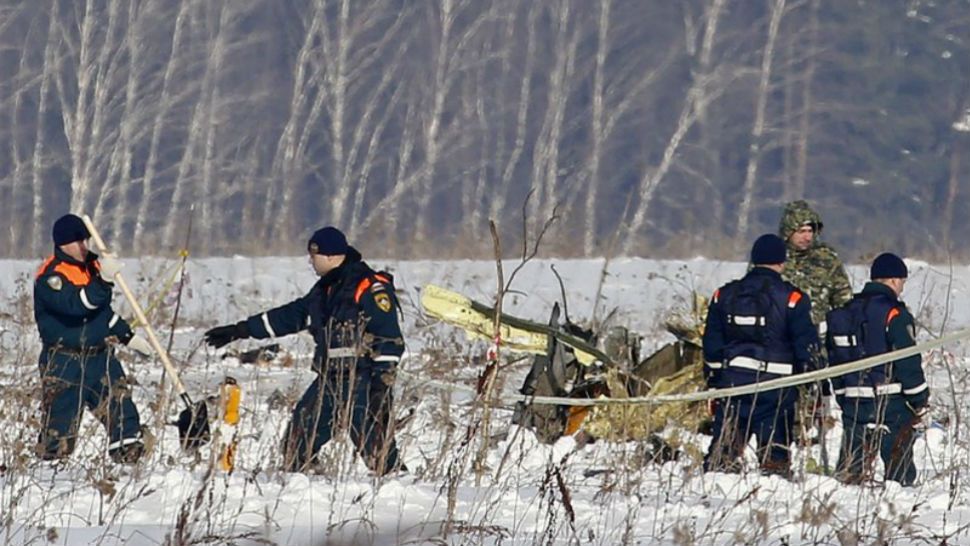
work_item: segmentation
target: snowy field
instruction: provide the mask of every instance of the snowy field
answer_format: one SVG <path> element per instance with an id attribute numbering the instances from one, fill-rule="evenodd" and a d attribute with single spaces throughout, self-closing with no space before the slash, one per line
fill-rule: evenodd
<path id="1" fill-rule="evenodd" d="M 410 473 L 377 479 L 353 455 L 349 440 L 340 437 L 324 448 L 324 463 L 312 474 L 280 473 L 279 440 L 293 402 L 313 378 L 308 365 L 313 346 L 305 334 L 280 340 L 286 355 L 268 364 L 246 364 L 200 344 L 207 327 L 235 321 L 303 294 L 315 280 L 305 258 L 228 258 L 190 260 L 179 320 L 175 330 L 173 355 L 192 396 L 214 395 L 226 374 L 236 378 L 244 390 L 235 472 L 221 472 L 214 463 L 218 453 L 208 447 L 192 458 L 179 452 L 175 428 L 161 425 L 182 409 L 174 403 L 157 416 L 161 364 L 124 355 L 127 370 L 138 379 L 134 399 L 157 441 L 150 457 L 132 468 L 114 465 L 101 455 L 107 440 L 97 421 L 86 414 L 78 449 L 66 465 L 55 466 L 36 460 L 30 453 L 37 435 L 38 343 L 32 319 L 31 286 L 35 262 L 0 261 L 0 426 L 0 541 L 6 544 L 739 544 L 970 543 L 970 428 L 964 415 L 968 383 L 966 346 L 924 356 L 931 384 L 934 424 L 916 444 L 919 486 L 905 489 L 892 482 L 854 488 L 803 470 L 808 452 L 797 451 L 798 477 L 792 482 L 751 472 L 737 475 L 701 473 L 695 456 L 661 464 L 651 462 L 640 444 L 599 442 L 580 448 L 568 437 L 551 446 L 539 444 L 531 432 L 510 425 L 508 408 L 496 409 L 483 461 L 474 465 L 483 438 L 463 442 L 468 425 L 482 414 L 465 390 L 446 391 L 424 384 L 423 379 L 473 386 L 485 345 L 424 317 L 417 306 L 422 285 L 433 282 L 488 303 L 496 292 L 494 262 L 371 262 L 394 273 L 399 288 L 409 355 L 397 391 L 399 416 L 413 414 L 396 436 Z M 667 313 L 686 308 L 693 290 L 705 295 L 745 270 L 741 263 L 623 260 L 609 263 L 596 316 L 601 319 L 615 309 L 611 322 L 645 334 L 643 355 L 671 339 L 659 326 Z M 506 312 L 544 321 L 561 292 L 551 266 L 563 277 L 574 322 L 591 318 L 603 260 L 537 261 L 518 272 L 506 301 Z M 970 268 L 910 263 L 912 274 L 904 298 L 919 320 L 921 340 L 970 327 Z M 164 285 L 171 261 L 127 261 L 124 273 L 142 299 L 161 292 L 152 321 L 165 342 L 170 337 L 174 296 Z M 504 392 L 514 392 L 527 370 L 523 362 L 501 371 L 500 384 Z M 849 274 L 857 291 L 865 280 L 866 268 L 853 267 Z M 837 453 L 840 429 L 828 434 L 828 451 Z M 264 343 L 247 340 L 229 348 L 255 348 Z M 710 438 L 688 438 L 702 452 Z M 116 309 L 131 314 L 116 290 Z M 517 262 L 505 262 L 506 278 Z"/>

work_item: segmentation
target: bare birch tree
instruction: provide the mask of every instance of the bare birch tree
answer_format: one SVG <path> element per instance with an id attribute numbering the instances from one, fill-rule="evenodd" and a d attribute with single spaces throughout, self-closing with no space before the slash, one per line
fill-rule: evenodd
<path id="1" fill-rule="evenodd" d="M 34 68 L 30 65 L 29 44 L 33 35 L 31 31 L 35 28 L 43 29 L 45 25 L 38 23 L 37 25 L 31 24 L 20 45 L 20 52 L 16 76 L 5 87 L 10 92 L 5 98 L 9 105 L 9 126 L 10 157 L 13 165 L 9 175 L 9 189 L 6 193 L 5 205 L 8 227 L 9 247 L 14 248 L 33 236 L 33 224 L 28 215 L 22 211 L 23 203 L 29 199 L 30 192 L 27 187 L 27 172 L 31 165 L 27 143 L 22 143 L 19 137 L 21 111 L 24 107 L 24 98 L 35 86 L 27 83 L 35 79 Z M 10 24 L 30 17 L 25 8 L 21 7 L 15 11 L 12 7 L 4 16 L 9 18 Z M 46 62 L 46 53 L 41 62 Z M 45 89 L 42 83 L 41 92 Z M 47 105 L 42 102 L 41 106 Z"/>
<path id="2" fill-rule="evenodd" d="M 44 125 L 39 122 L 36 127 L 36 134 L 33 153 L 31 180 L 32 186 L 32 199 L 33 211 L 28 249 L 35 250 L 40 246 L 40 234 L 44 232 L 43 227 L 43 199 L 45 188 L 43 171 L 48 161 L 47 154 L 47 137 Z M 54 80 L 54 73 L 56 69 L 57 43 L 56 31 L 58 23 L 58 6 L 56 1 L 52 7 L 47 37 L 44 52 L 44 57 L 38 103 L 38 119 L 44 119 L 48 114 L 50 97 Z"/>
<path id="3" fill-rule="evenodd" d="M 807 55 L 807 62 L 801 87 L 802 91 L 798 138 L 796 156 L 796 167 L 791 198 L 800 198 L 804 196 L 807 170 L 809 146 L 812 128 L 811 121 L 814 108 L 814 102 L 812 90 L 817 64 L 819 24 L 818 15 L 821 0 L 811 0 L 810 7 Z"/>
<path id="4" fill-rule="evenodd" d="M 766 128 L 766 109 L 772 73 L 772 66 L 779 27 L 785 10 L 786 0 L 770 0 L 770 20 L 762 60 L 760 77 L 756 101 L 754 121 L 750 137 L 749 154 L 741 201 L 739 207 L 739 218 L 735 236 L 737 245 L 742 245 L 748 235 L 751 210 L 754 197 L 755 186 L 761 154 L 762 141 Z"/>
<path id="5" fill-rule="evenodd" d="M 660 164 L 654 168 L 646 167 L 638 185 L 639 205 L 626 230 L 626 236 L 623 240 L 621 254 L 630 255 L 636 245 L 637 237 L 646 221 L 650 204 L 657 187 L 670 168 L 676 153 L 688 131 L 697 119 L 698 113 L 704 111 L 708 103 L 716 97 L 716 90 L 712 87 L 718 79 L 718 74 L 714 72 L 708 74 L 699 74 L 694 76 L 694 80 L 688 90 L 674 129 L 663 151 Z M 718 22 L 723 10 L 723 0 L 713 0 L 708 7 L 705 22 L 706 27 L 704 39 L 704 44 L 713 44 Z"/>
<path id="6" fill-rule="evenodd" d="M 139 33 L 141 29 L 138 18 L 139 10 L 139 1 L 133 0 L 127 6 L 128 14 L 124 44 L 128 55 L 127 72 L 127 80 L 122 113 L 117 123 L 120 133 L 111 151 L 107 173 L 103 186 L 97 198 L 93 214 L 93 218 L 103 218 L 109 198 L 114 197 L 115 210 L 111 215 L 111 221 L 105 232 L 115 252 L 124 252 L 124 240 L 119 237 L 122 233 L 125 217 L 125 193 L 129 188 L 130 176 L 133 153 L 132 149 L 138 118 L 135 114 L 137 106 L 139 85 L 139 63 L 143 61 Z"/>
<path id="7" fill-rule="evenodd" d="M 205 139 L 206 130 L 212 118 L 212 110 L 215 106 L 214 96 L 227 45 L 228 37 L 227 21 L 231 3 L 220 1 L 218 21 L 214 29 L 210 30 L 210 38 L 207 42 L 206 62 L 201 84 L 201 91 L 196 100 L 192 115 L 188 123 L 187 141 L 178 164 L 175 180 L 161 243 L 166 248 L 172 248 L 180 234 L 179 228 L 183 222 L 183 213 L 188 210 L 188 200 L 202 199 L 203 203 L 201 210 L 200 227 L 204 232 L 212 229 L 206 202 L 210 197 L 204 194 L 205 188 L 199 187 L 202 178 L 198 164 L 205 161 L 206 148 Z"/>
<path id="8" fill-rule="evenodd" d="M 575 66 L 575 57 L 579 39 L 579 33 L 571 24 L 571 0 L 561 0 L 555 4 L 554 16 L 556 21 L 555 30 L 554 64 L 549 78 L 545 116 L 534 147 L 532 182 L 537 191 L 535 199 L 530 201 L 531 210 L 529 216 L 533 223 L 539 222 L 541 218 L 551 218 L 557 206 L 561 204 L 557 189 L 560 168 L 559 153 L 566 110 L 572 76 Z M 532 225 L 531 229 L 538 229 L 539 225 Z"/>
<path id="9" fill-rule="evenodd" d="M 536 22 L 542 8 L 542 4 L 534 1 L 530 6 L 528 15 L 526 19 L 526 46 L 523 59 L 525 64 L 522 71 L 516 110 L 515 125 L 515 137 L 502 170 L 502 176 L 498 187 L 495 191 L 489 216 L 493 218 L 503 218 L 505 215 L 508 196 L 516 170 L 525 151 L 527 138 L 533 74 L 537 60 L 537 35 Z"/>
<path id="10" fill-rule="evenodd" d="M 190 202 L 199 206 L 197 252 L 259 251 L 233 235 L 242 231 L 261 234 L 274 252 L 292 252 L 294 241 L 321 222 L 338 224 L 363 245 L 379 240 L 388 253 L 431 252 L 442 243 L 476 240 L 488 216 L 506 226 L 511 204 L 533 189 L 530 218 L 546 218 L 557 205 L 571 218 L 550 242 L 569 253 L 596 254 L 598 237 L 616 229 L 621 253 L 630 254 L 654 243 L 670 252 L 707 251 L 724 239 L 722 226 L 736 206 L 740 221 L 728 236 L 741 240 L 759 224 L 760 195 L 790 199 L 846 190 L 848 176 L 889 185 L 879 204 L 889 206 L 907 196 L 942 205 L 947 226 L 934 226 L 925 206 L 902 212 L 892 228 L 959 240 L 959 185 L 966 161 L 953 149 L 948 170 L 937 159 L 950 137 L 939 134 L 966 83 L 965 63 L 965 13 L 945 3 L 898 6 L 774 0 L 754 4 L 709 0 L 644 5 L 631 0 L 520 2 L 512 0 L 446 0 L 394 3 L 368 0 L 37 0 L 0 5 L 0 198 L 7 223 L 0 234 L 9 255 L 33 255 L 49 247 L 49 222 L 67 210 L 92 213 L 117 249 L 165 253 L 181 242 L 181 227 Z M 857 192 L 830 206 L 843 215 L 861 208 Z M 893 36 L 859 31 L 875 24 L 893 30 Z M 823 182 L 808 188 L 808 173 Z M 471 255 L 477 244 L 456 250 Z"/>
<path id="11" fill-rule="evenodd" d="M 590 156 L 588 191 L 585 209 L 584 252 L 586 256 L 594 255 L 598 225 L 596 220 L 597 202 L 597 192 L 600 182 L 600 167 L 603 150 L 605 134 L 603 130 L 604 112 L 605 67 L 610 25 L 610 12 L 613 0 L 599 0 L 599 14 L 597 26 L 597 47 L 596 51 L 591 116 L 592 134 L 592 148 Z"/>
<path id="12" fill-rule="evenodd" d="M 157 204 L 159 197 L 156 190 L 156 178 L 159 168 L 161 142 L 168 115 L 175 102 L 173 95 L 176 71 L 181 61 L 182 44 L 189 15 L 190 0 L 179 0 L 178 8 L 173 27 L 168 58 L 166 62 L 159 96 L 155 104 L 155 111 L 151 125 L 151 131 L 137 211 L 134 220 L 133 244 L 137 244 L 145 239 L 148 215 L 152 205 Z"/>

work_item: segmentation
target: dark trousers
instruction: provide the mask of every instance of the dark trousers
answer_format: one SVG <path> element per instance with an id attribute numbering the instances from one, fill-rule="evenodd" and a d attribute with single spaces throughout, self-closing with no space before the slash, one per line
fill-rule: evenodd
<path id="1" fill-rule="evenodd" d="M 79 425 L 84 407 L 92 411 L 106 428 L 111 445 L 120 445 L 124 439 L 140 438 L 140 420 L 138 412 L 131 398 L 129 385 L 120 362 L 106 349 L 98 352 L 81 353 L 46 350 L 42 352 L 39 364 L 42 380 L 42 418 L 39 442 L 42 457 L 49 459 L 67 457 L 75 449 Z"/>
<path id="2" fill-rule="evenodd" d="M 872 479 L 874 459 L 878 453 L 885 466 L 885 479 L 899 482 L 903 486 L 913 485 L 917 477 L 917 471 L 913 459 L 913 445 L 915 441 L 914 417 L 902 401 L 891 400 L 881 406 L 876 415 L 855 415 L 844 409 L 843 418 L 843 435 L 838 467 L 840 480 L 847 483 L 862 483 Z"/>
<path id="3" fill-rule="evenodd" d="M 393 397 L 390 385 L 385 382 L 381 372 L 366 368 L 359 369 L 331 368 L 322 371 L 308 388 L 294 409 L 284 439 L 284 467 L 290 471 L 300 471 L 313 461 L 319 450 L 331 439 L 338 427 L 349 427 L 350 436 L 359 454 L 363 456 L 368 467 L 379 475 L 399 467 L 399 456 L 391 426 Z"/>
<path id="4" fill-rule="evenodd" d="M 759 465 L 764 472 L 786 476 L 790 475 L 790 446 L 793 436 L 795 405 L 793 396 L 780 401 L 776 399 L 760 401 L 737 399 L 719 400 L 714 414 L 713 438 L 704 461 L 704 471 L 720 471 L 737 472 L 741 470 L 743 451 L 752 435 L 756 436 Z"/>

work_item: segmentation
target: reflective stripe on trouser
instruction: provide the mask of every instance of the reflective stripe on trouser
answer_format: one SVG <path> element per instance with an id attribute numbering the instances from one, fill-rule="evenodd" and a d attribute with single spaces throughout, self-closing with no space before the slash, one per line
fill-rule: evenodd
<path id="1" fill-rule="evenodd" d="M 874 398 L 878 396 L 897 394 L 903 392 L 901 383 L 889 383 L 873 386 L 847 386 L 841 389 L 836 389 L 832 392 L 838 396 L 843 396 L 847 398 Z"/>
<path id="2" fill-rule="evenodd" d="M 357 348 L 353 347 L 335 347 L 327 349 L 327 356 L 329 359 L 350 358 L 355 358 L 359 356 L 359 352 Z M 379 355 L 372 358 L 372 362 L 381 362 L 398 363 L 402 357 L 394 355 Z"/>
<path id="3" fill-rule="evenodd" d="M 334 347 L 327 350 L 327 357 L 331 359 L 357 357 L 358 353 L 357 349 L 353 347 Z"/>

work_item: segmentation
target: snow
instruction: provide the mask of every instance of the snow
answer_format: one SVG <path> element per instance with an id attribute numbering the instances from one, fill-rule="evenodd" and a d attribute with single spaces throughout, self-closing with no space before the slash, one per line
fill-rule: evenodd
<path id="1" fill-rule="evenodd" d="M 970 132 L 970 109 L 966 109 L 963 114 L 963 117 L 952 124 L 953 129 L 959 132 Z"/>
<path id="2" fill-rule="evenodd" d="M 738 475 L 699 472 L 697 456 L 706 449 L 709 437 L 682 433 L 688 452 L 675 461 L 655 463 L 637 442 L 580 445 L 571 437 L 544 446 L 528 431 L 509 424 L 510 411 L 496 409 L 480 477 L 473 471 L 482 437 L 461 443 L 476 413 L 466 392 L 447 393 L 423 386 L 422 378 L 471 386 L 484 346 L 447 326 L 432 323 L 416 308 L 422 286 L 434 282 L 489 304 L 495 292 L 495 263 L 487 261 L 371 261 L 393 273 L 400 289 L 409 356 L 396 391 L 400 416 L 412 408 L 415 416 L 397 435 L 409 473 L 378 479 L 368 472 L 344 437 L 324 447 L 321 468 L 314 474 L 280 473 L 278 446 L 293 401 L 314 377 L 307 367 L 313 346 L 305 334 L 278 340 L 294 360 L 249 365 L 200 345 L 206 327 L 239 319 L 302 295 L 315 280 L 305 258 L 232 258 L 191 260 L 173 354 L 192 395 L 215 394 L 225 374 L 235 376 L 243 390 L 236 470 L 226 474 L 214 465 L 219 449 L 207 447 L 195 457 L 180 453 L 173 427 L 152 428 L 159 443 L 149 459 L 133 467 L 114 465 L 101 456 L 107 438 L 96 421 L 86 414 L 78 449 L 65 465 L 44 464 L 29 453 L 36 435 L 37 341 L 31 314 L 30 285 L 35 262 L 0 261 L 2 312 L 0 316 L 0 465 L 0 534 L 5 543 L 105 544 L 218 543 L 253 544 L 390 544 L 413 543 L 478 544 L 646 544 L 819 543 L 892 541 L 970 544 L 970 481 L 963 470 L 970 459 L 963 399 L 968 391 L 965 348 L 958 345 L 926 357 L 936 422 L 915 445 L 920 486 L 905 489 L 892 482 L 856 487 L 803 471 L 807 457 L 819 457 L 819 448 L 796 450 L 797 479 L 793 482 L 749 472 Z M 596 315 L 602 320 L 615 309 L 611 321 L 645 334 L 645 353 L 672 339 L 659 326 L 668 311 L 687 308 L 693 289 L 704 295 L 743 272 L 746 265 L 697 259 L 686 261 L 620 259 L 609 262 Z M 517 273 L 506 303 L 507 312 L 543 321 L 561 290 L 550 266 L 555 265 L 567 289 L 569 314 L 576 321 L 590 318 L 605 261 L 591 260 L 536 260 Z M 919 322 L 923 339 L 970 326 L 970 308 L 966 306 L 970 269 L 908 261 L 912 274 L 904 296 Z M 139 381 L 133 392 L 145 425 L 156 422 L 152 407 L 161 375 L 157 363 L 125 356 L 127 370 Z M 157 293 L 171 261 L 127 259 L 124 273 L 137 294 Z M 174 293 L 168 289 L 155 322 L 162 340 L 168 339 Z M 526 371 L 522 365 L 510 367 L 503 389 L 513 392 Z M 838 451 L 840 430 L 832 430 L 826 444 L 832 459 Z M 848 269 L 857 290 L 866 278 L 865 266 Z M 240 350 L 261 346 L 259 341 L 236 342 Z M 507 279 L 518 262 L 503 263 Z M 129 315 L 118 293 L 115 308 Z M 173 402 L 165 421 L 182 409 Z"/>

